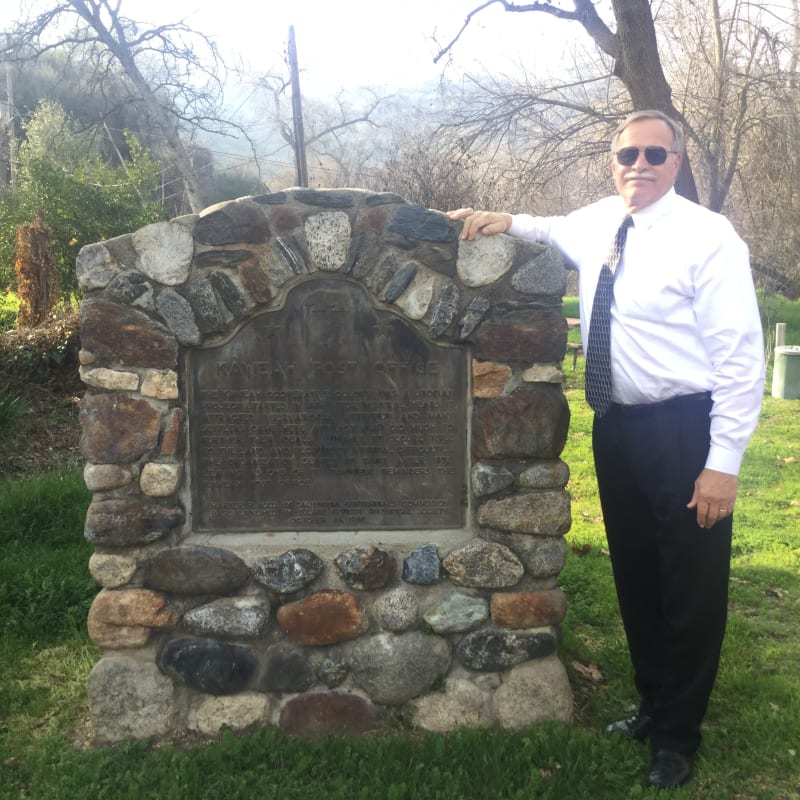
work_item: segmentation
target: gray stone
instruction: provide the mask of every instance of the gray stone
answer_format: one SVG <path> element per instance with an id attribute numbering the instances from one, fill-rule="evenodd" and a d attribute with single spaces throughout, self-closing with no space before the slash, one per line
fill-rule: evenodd
<path id="1" fill-rule="evenodd" d="M 310 271 L 304 257 L 302 250 L 293 238 L 277 237 L 274 243 L 275 250 L 285 265 L 291 271 L 271 269 L 267 272 L 272 275 L 273 282 L 279 285 L 289 278 L 292 274 L 301 274 Z"/>
<path id="2" fill-rule="evenodd" d="M 106 297 L 118 303 L 137 306 L 146 309 L 153 308 L 153 287 L 147 276 L 136 270 L 127 270 L 113 276 L 106 287 Z"/>
<path id="3" fill-rule="evenodd" d="M 220 267 L 235 267 L 253 256 L 253 252 L 246 249 L 226 250 L 228 249 L 216 249 L 200 252 L 195 254 L 193 263 L 195 267 L 199 268 Z"/>
<path id="4" fill-rule="evenodd" d="M 268 648 L 264 661 L 264 669 L 260 682 L 260 688 L 265 691 L 285 693 L 297 693 L 305 691 L 313 685 L 316 679 L 315 671 L 309 660 L 301 649 L 289 643 L 280 642 Z"/>
<path id="5" fill-rule="evenodd" d="M 355 205 L 355 200 L 354 196 L 358 194 L 358 191 L 348 190 L 326 190 L 322 191 L 313 189 L 307 189 L 295 189 L 291 191 L 291 196 L 299 202 L 309 205 L 326 208 L 349 208 Z"/>
<path id="6" fill-rule="evenodd" d="M 543 489 L 562 488 L 567 485 L 569 478 L 569 468 L 563 461 L 555 460 L 553 461 L 542 461 L 531 465 L 520 474 L 518 480 L 520 488 L 533 489 Z"/>
<path id="7" fill-rule="evenodd" d="M 170 531 L 182 523 L 184 515 L 180 509 L 145 505 L 139 498 L 121 498 L 110 500 L 93 500 L 87 512 L 84 530 L 86 540 L 98 546 L 125 547 L 152 543 L 162 538 Z"/>
<path id="8" fill-rule="evenodd" d="M 557 643 L 552 633 L 510 630 L 483 629 L 466 635 L 456 648 L 456 655 L 461 664 L 470 669 L 490 672 L 504 670 L 528 660 L 539 659 L 552 654 L 556 651 Z"/>
<path id="9" fill-rule="evenodd" d="M 233 552 L 225 549 L 201 546 L 183 546 L 164 550 L 147 560 L 142 566 L 144 586 L 181 595 L 224 594 L 230 594 L 244 585 L 250 577 L 250 570 L 246 563 Z"/>
<path id="10" fill-rule="evenodd" d="M 459 292 L 457 286 L 452 283 L 448 283 L 440 292 L 433 304 L 430 322 L 430 333 L 432 337 L 437 338 L 441 336 L 454 320 L 458 310 L 459 296 Z"/>
<path id="11" fill-rule="evenodd" d="M 215 271 L 210 274 L 209 279 L 210 283 L 221 299 L 225 306 L 236 319 L 240 319 L 244 317 L 247 311 L 247 303 L 238 287 L 229 275 L 220 271 Z"/>
<path id="12" fill-rule="evenodd" d="M 489 605 L 485 599 L 457 593 L 451 593 L 443 599 L 439 605 L 424 614 L 424 621 L 438 634 L 445 634 L 462 632 L 472 629 L 489 617 Z"/>
<path id="13" fill-rule="evenodd" d="M 417 727 L 425 730 L 445 733 L 462 728 L 483 728 L 492 726 L 494 720 L 491 694 L 467 680 L 450 678 L 446 681 L 444 691 L 429 694 L 414 701 L 413 724 Z"/>
<path id="14" fill-rule="evenodd" d="M 557 657 L 553 655 L 514 667 L 494 695 L 493 708 L 499 723 L 504 728 L 521 729 L 547 721 L 571 722 L 574 709 L 573 695 L 564 666 Z"/>
<path id="15" fill-rule="evenodd" d="M 172 681 L 161 673 L 155 664 L 118 656 L 103 657 L 94 667 L 88 677 L 87 686 L 92 725 L 95 739 L 98 743 L 111 744 L 131 739 L 149 739 L 167 734 L 172 726 L 174 711 L 174 686 Z"/>
<path id="16" fill-rule="evenodd" d="M 566 541 L 562 536 L 545 537 L 508 533 L 485 529 L 482 536 L 506 546 L 517 555 L 524 566 L 527 574 L 532 577 L 538 579 L 547 578 L 558 575 L 563 568 L 566 559 L 567 547 Z"/>
<path id="17" fill-rule="evenodd" d="M 334 647 L 327 652 L 316 659 L 312 658 L 316 673 L 318 678 L 327 688 L 332 689 L 342 684 L 349 673 L 349 666 L 343 654 L 339 648 Z"/>
<path id="18" fill-rule="evenodd" d="M 194 233 L 196 239 L 201 243 L 217 247 L 240 242 L 248 244 L 263 244 L 269 236 L 269 228 L 263 211 L 258 204 L 246 199 L 228 201 L 209 207 L 202 212 L 196 222 Z"/>
<path id="19" fill-rule="evenodd" d="M 193 346 L 199 344 L 202 338 L 193 313 L 192 307 L 188 300 L 177 292 L 171 289 L 163 289 L 156 298 L 155 308 L 182 346 Z"/>
<path id="20" fill-rule="evenodd" d="M 481 296 L 477 296 L 471 300 L 458 323 L 456 335 L 456 341 L 463 341 L 469 338 L 484 318 L 491 305 L 489 299 Z"/>
<path id="21" fill-rule="evenodd" d="M 346 262 L 351 238 L 351 227 L 348 215 L 344 212 L 334 211 L 311 216 L 305 223 L 304 231 L 312 263 L 317 269 L 331 271 L 340 270 Z"/>
<path id="22" fill-rule="evenodd" d="M 564 258 L 556 248 L 546 247 L 538 252 L 534 252 L 530 258 L 517 268 L 511 280 L 512 286 L 520 293 L 531 296 L 548 295 L 560 298 L 564 296 L 566 289 L 566 272 L 564 268 Z M 531 249 L 536 246 L 532 244 Z"/>
<path id="23" fill-rule="evenodd" d="M 397 298 L 396 304 L 410 320 L 420 320 L 425 316 L 432 302 L 436 287 L 437 279 L 429 270 L 421 269 L 414 280 L 410 284 L 406 292 Z"/>
<path id="24" fill-rule="evenodd" d="M 504 588 L 516 585 L 524 573 L 523 565 L 511 550 L 497 543 L 476 539 L 449 554 L 444 560 L 443 565 L 451 581 L 457 585 L 485 588 Z"/>
<path id="25" fill-rule="evenodd" d="M 410 238 L 436 242 L 453 242 L 457 240 L 457 235 L 453 226 L 445 215 L 425 209 L 417 205 L 406 205 L 399 208 L 392 218 L 386 230 L 391 233 L 396 233 Z"/>
<path id="26" fill-rule="evenodd" d="M 440 582 L 441 562 L 435 544 L 426 544 L 412 551 L 403 562 L 402 579 L 408 583 L 422 585 L 431 585 Z"/>
<path id="27" fill-rule="evenodd" d="M 169 641 L 159 655 L 157 661 L 159 667 L 163 672 L 182 684 L 198 691 L 216 695 L 234 694 L 246 688 L 254 675 L 257 665 L 257 661 L 253 653 L 245 647 L 214 639 L 200 639 L 180 638 Z"/>
<path id="28" fill-rule="evenodd" d="M 186 289 L 187 297 L 193 311 L 196 323 L 201 332 L 205 334 L 220 332 L 224 330 L 226 323 L 215 292 L 209 280 L 195 280 L 190 283 Z"/>
<path id="29" fill-rule="evenodd" d="M 417 598 L 413 592 L 403 588 L 396 588 L 384 594 L 375 601 L 375 612 L 382 628 L 388 631 L 398 632 L 410 629 L 416 624 L 419 613 L 419 606 Z"/>
<path id="30" fill-rule="evenodd" d="M 83 478 L 88 489 L 93 492 L 109 491 L 129 485 L 134 481 L 134 471 L 132 467 L 113 464 L 87 464 L 84 468 Z"/>
<path id="31" fill-rule="evenodd" d="M 223 598 L 190 610 L 184 614 L 182 624 L 186 630 L 197 635 L 221 638 L 252 639 L 263 635 L 268 628 L 270 616 L 269 604 L 259 597 L 238 597 L 236 598 Z"/>
<path id="32" fill-rule="evenodd" d="M 543 490 L 538 492 L 532 492 L 504 499 L 487 501 L 478 511 L 478 521 L 481 526 L 513 532 L 552 536 L 562 535 L 569 530 L 571 523 L 570 499 L 568 493 L 562 490 Z"/>
<path id="33" fill-rule="evenodd" d="M 414 262 L 408 262 L 402 267 L 398 271 L 385 287 L 383 293 L 383 297 L 384 301 L 390 303 L 395 302 L 411 283 L 419 270 L 419 265 Z"/>
<path id="34" fill-rule="evenodd" d="M 480 497 L 497 493 L 512 486 L 514 482 L 514 474 L 506 468 L 489 465 L 479 461 L 473 468 L 471 474 L 473 495 Z"/>
<path id="35" fill-rule="evenodd" d="M 84 292 L 105 288 L 112 279 L 120 270 L 121 266 L 112 256 L 103 243 L 92 243 L 81 248 L 76 261 L 76 271 L 79 289 Z"/>
<path id="36" fill-rule="evenodd" d="M 353 679 L 369 696 L 374 702 L 390 705 L 399 705 L 429 690 L 448 670 L 451 659 L 450 649 L 445 639 L 416 632 L 411 632 L 398 635 L 384 633 L 358 640 L 353 646 L 351 672 Z"/>
<path id="37" fill-rule="evenodd" d="M 256 561 L 254 568 L 254 576 L 256 580 L 270 590 L 282 595 L 296 592 L 310 585 L 322 572 L 324 568 L 324 562 L 314 553 L 308 549 L 300 548 L 287 551 L 275 558 Z"/>

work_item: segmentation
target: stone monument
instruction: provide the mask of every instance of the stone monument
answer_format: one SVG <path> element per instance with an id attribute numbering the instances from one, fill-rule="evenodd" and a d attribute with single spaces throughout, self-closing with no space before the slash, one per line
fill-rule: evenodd
<path id="1" fill-rule="evenodd" d="M 570 419 L 562 390 L 566 324 L 560 309 L 566 274 L 557 251 L 500 235 L 463 243 L 445 214 L 409 204 L 395 194 L 360 191 L 296 189 L 233 201 L 83 248 L 77 262 L 82 301 L 81 374 L 87 389 L 81 408 L 86 483 L 93 494 L 84 533 L 95 548 L 89 569 L 101 588 L 89 612 L 89 634 L 104 652 L 88 678 L 89 704 L 97 743 L 273 725 L 293 734 L 375 730 L 401 719 L 426 730 L 522 725 L 572 718 L 572 695 L 556 646 L 567 603 L 558 583 L 570 521 L 567 466 L 559 459 Z"/>

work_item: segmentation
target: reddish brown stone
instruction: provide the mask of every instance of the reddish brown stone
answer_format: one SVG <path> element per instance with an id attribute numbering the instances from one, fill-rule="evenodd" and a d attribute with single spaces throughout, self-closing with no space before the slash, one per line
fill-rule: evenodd
<path id="1" fill-rule="evenodd" d="M 80 445 L 82 453 L 89 463 L 112 464 L 122 464 L 131 463 L 157 446 L 161 414 L 145 400 L 132 398 L 120 393 L 95 395 L 87 393 L 81 401 L 79 416 L 82 429 Z"/>
<path id="2" fill-rule="evenodd" d="M 125 649 L 142 647 L 149 641 L 152 631 L 149 627 L 137 626 L 119 626 L 107 624 L 96 619 L 90 611 L 87 621 L 87 631 L 89 636 L 95 644 L 102 648 L 109 649 Z"/>
<path id="3" fill-rule="evenodd" d="M 265 304 L 269 303 L 272 297 L 272 293 L 266 273 L 260 267 L 257 259 L 253 258 L 246 261 L 239 265 L 238 270 L 239 276 L 245 288 L 256 303 L 261 304 Z"/>
<path id="4" fill-rule="evenodd" d="M 112 364 L 163 369 L 175 368 L 177 363 L 178 343 L 170 331 L 165 327 L 135 308 L 103 300 L 83 301 L 81 312 L 81 347 Z"/>
<path id="5" fill-rule="evenodd" d="M 476 458 L 509 457 L 547 459 L 557 458 L 565 445 L 569 421 L 569 408 L 559 385 L 523 385 L 509 395 L 492 399 L 475 399 L 473 411 L 473 430 L 472 443 L 473 453 Z"/>
<path id="6" fill-rule="evenodd" d="M 290 235 L 301 223 L 301 219 L 295 209 L 285 208 L 274 208 L 269 211 L 269 219 L 272 227 L 278 235 L 283 236 Z"/>
<path id="7" fill-rule="evenodd" d="M 473 396 L 480 398 L 493 398 L 501 395 L 512 373 L 511 368 L 506 364 L 494 362 L 480 362 L 473 359 L 472 365 L 473 381 Z"/>
<path id="8" fill-rule="evenodd" d="M 90 617 L 101 623 L 120 626 L 140 626 L 162 630 L 174 629 L 180 615 L 168 603 L 166 596 L 162 593 L 146 589 L 135 589 L 115 590 L 103 589 L 96 596 L 89 613 Z"/>
<path id="9" fill-rule="evenodd" d="M 538 362 L 562 362 L 566 348 L 567 323 L 560 309 L 524 309 L 498 312 L 484 320 L 470 338 L 474 346 L 473 353 L 477 359 L 487 361 L 520 361 L 526 364 Z"/>
<path id="10" fill-rule="evenodd" d="M 377 706 L 361 696 L 332 692 L 309 694 L 293 698 L 282 708 L 279 719 L 279 726 L 285 732 L 293 735 L 314 736 L 336 733 L 362 733 L 378 728 L 381 716 Z"/>
<path id="11" fill-rule="evenodd" d="M 166 419 L 161 437 L 161 442 L 160 451 L 162 455 L 169 456 L 174 456 L 178 448 L 183 430 L 184 418 L 184 412 L 182 408 L 174 408 L 169 414 Z"/>
<path id="12" fill-rule="evenodd" d="M 285 633 L 291 638 L 309 645 L 324 645 L 354 639 L 367 629 L 367 621 L 356 595 L 348 592 L 336 590 L 324 590 L 315 593 L 302 600 L 284 605 L 277 612 L 276 616 L 278 623 Z"/>
<path id="13" fill-rule="evenodd" d="M 563 620 L 566 613 L 566 597 L 561 589 L 533 592 L 515 592 L 494 594 L 491 599 L 491 612 L 492 620 L 497 627 L 502 628 L 521 629 L 539 627 L 558 624 Z"/>

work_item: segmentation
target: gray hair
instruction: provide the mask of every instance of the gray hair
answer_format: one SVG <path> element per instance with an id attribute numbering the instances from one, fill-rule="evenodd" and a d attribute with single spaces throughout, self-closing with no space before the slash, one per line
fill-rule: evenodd
<path id="1" fill-rule="evenodd" d="M 672 132 L 673 138 L 673 147 L 676 152 L 683 153 L 685 145 L 685 139 L 682 127 L 673 119 L 659 110 L 650 109 L 636 111 L 628 115 L 617 127 L 612 137 L 611 144 L 612 153 L 616 151 L 619 139 L 624 130 L 636 121 L 647 119 L 654 119 L 662 121 L 667 124 Z"/>

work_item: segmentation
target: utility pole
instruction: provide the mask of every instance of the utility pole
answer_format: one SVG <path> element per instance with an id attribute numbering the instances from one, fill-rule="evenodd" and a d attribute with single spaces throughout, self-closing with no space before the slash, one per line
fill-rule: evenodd
<path id="1" fill-rule="evenodd" d="M 291 78 L 294 143 L 297 186 L 308 187 L 308 172 L 301 98 L 297 52 L 295 41 L 294 26 L 290 26 L 289 31 L 288 53 Z"/>
<path id="2" fill-rule="evenodd" d="M 7 137 L 8 166 L 7 173 L 7 187 L 12 188 L 15 184 L 16 175 L 15 162 L 15 154 L 14 103 L 12 59 L 13 52 L 11 35 L 7 33 L 6 38 L 5 65 L 7 98 L 6 107 L 7 117 L 5 121 Z"/>

